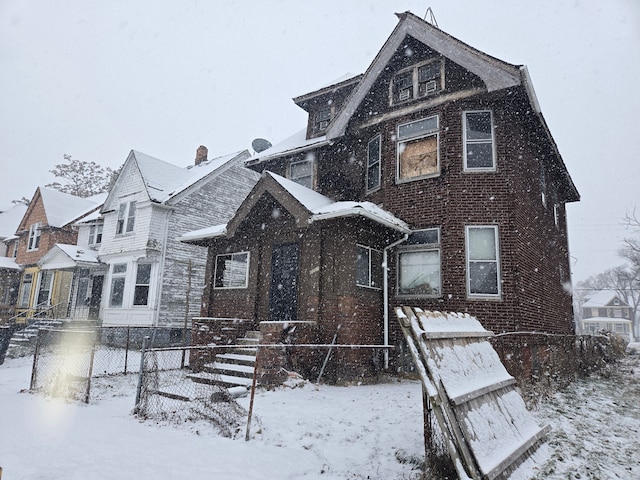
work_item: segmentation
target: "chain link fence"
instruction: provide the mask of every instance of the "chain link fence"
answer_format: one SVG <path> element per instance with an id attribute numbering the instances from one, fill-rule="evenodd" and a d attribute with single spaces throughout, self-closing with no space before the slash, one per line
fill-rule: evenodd
<path id="1" fill-rule="evenodd" d="M 141 351 L 145 337 L 148 346 L 185 345 L 190 341 L 189 332 L 182 329 L 159 327 L 126 327 L 103 327 L 80 329 L 40 329 L 35 342 L 34 357 L 30 386 L 30 390 L 41 392 L 54 396 L 89 402 L 91 389 L 91 378 L 105 377 L 112 375 L 132 374 L 139 372 L 141 363 Z M 182 353 L 179 357 L 179 364 L 182 369 L 189 361 Z"/>
<path id="2" fill-rule="evenodd" d="M 236 438 L 246 423 L 247 411 L 236 402 L 235 397 L 238 392 L 247 393 L 247 388 L 239 387 L 230 389 L 221 384 L 219 376 L 213 373 L 195 374 L 184 363 L 184 359 L 194 355 L 206 354 L 213 347 L 190 347 L 186 348 L 169 348 L 143 349 L 142 366 L 136 399 L 135 413 L 142 418 L 179 424 L 203 420 L 213 426 L 222 437 Z"/>

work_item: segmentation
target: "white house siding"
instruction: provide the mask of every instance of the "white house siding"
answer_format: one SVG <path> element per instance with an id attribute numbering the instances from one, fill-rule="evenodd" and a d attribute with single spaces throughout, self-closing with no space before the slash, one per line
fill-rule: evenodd
<path id="1" fill-rule="evenodd" d="M 193 316 L 199 316 L 203 289 L 205 283 L 204 274 L 207 254 L 206 248 L 183 243 L 178 240 L 184 233 L 217 224 L 226 223 L 233 215 L 241 203 L 251 190 L 259 178 L 258 174 L 239 165 L 234 165 L 198 189 L 176 199 L 175 210 L 170 217 L 165 262 L 162 277 L 161 306 L 159 314 L 159 325 L 183 326 L 186 318 L 190 321 Z M 191 268 L 191 288 L 189 289 L 188 282 L 189 260 Z M 189 293 L 189 306 L 187 311 L 187 289 Z"/>

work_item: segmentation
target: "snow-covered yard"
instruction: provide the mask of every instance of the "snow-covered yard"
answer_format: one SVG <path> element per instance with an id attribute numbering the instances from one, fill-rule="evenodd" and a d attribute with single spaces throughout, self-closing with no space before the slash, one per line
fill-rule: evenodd
<path id="1" fill-rule="evenodd" d="M 137 479 L 141 478 L 290 479 L 306 478 L 339 479 L 419 479 L 423 453 L 422 404 L 420 383 L 405 380 L 376 385 L 345 387 L 318 386 L 309 383 L 256 393 L 251 441 L 245 442 L 243 430 L 236 439 L 219 438 L 206 423 L 164 424 L 139 420 L 131 414 L 136 390 L 137 375 L 120 376 L 94 380 L 91 401 L 88 405 L 28 393 L 31 358 L 8 359 L 0 368 L 0 466 L 6 479 Z M 555 479 L 578 478 L 585 479 L 640 478 L 640 355 L 628 355 L 610 374 L 577 381 L 565 390 L 541 402 L 534 413 L 540 424 L 549 423 L 553 427 L 547 443 L 538 456 L 541 464 L 519 472 L 518 478 Z M 248 397 L 239 401 L 247 409 Z"/>

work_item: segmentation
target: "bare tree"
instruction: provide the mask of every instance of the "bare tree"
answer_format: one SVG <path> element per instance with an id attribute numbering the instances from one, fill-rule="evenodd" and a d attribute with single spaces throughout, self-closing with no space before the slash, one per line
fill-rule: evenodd
<path id="1" fill-rule="evenodd" d="M 90 197 L 108 191 L 113 182 L 117 172 L 108 167 L 103 167 L 94 162 L 90 162 L 73 159 L 71 155 L 65 154 L 63 156 L 66 163 L 57 164 L 50 172 L 56 177 L 63 180 L 63 183 L 57 181 L 45 186 L 80 197 Z"/>

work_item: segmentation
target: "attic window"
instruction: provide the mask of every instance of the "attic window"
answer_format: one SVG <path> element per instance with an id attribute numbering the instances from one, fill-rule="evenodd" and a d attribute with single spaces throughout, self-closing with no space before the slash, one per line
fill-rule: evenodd
<path id="1" fill-rule="evenodd" d="M 31 225 L 29 231 L 27 251 L 33 251 L 38 250 L 40 242 L 41 230 L 41 224 L 39 222 Z"/>
<path id="2" fill-rule="evenodd" d="M 329 107 L 322 109 L 317 113 L 316 118 L 316 130 L 323 130 L 327 128 L 331 119 L 331 110 Z"/>
<path id="3" fill-rule="evenodd" d="M 435 94 L 443 88 L 442 81 L 442 62 L 438 60 L 419 64 L 404 70 L 395 75 L 392 81 L 391 90 L 391 103 L 396 104 L 414 99 L 426 97 Z"/>

